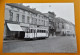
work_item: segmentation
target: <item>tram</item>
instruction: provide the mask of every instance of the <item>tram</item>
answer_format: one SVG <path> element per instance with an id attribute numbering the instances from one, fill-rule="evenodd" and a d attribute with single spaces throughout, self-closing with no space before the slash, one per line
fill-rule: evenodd
<path id="1" fill-rule="evenodd" d="M 34 28 L 35 29 L 32 28 L 28 29 L 27 33 L 26 31 L 25 33 L 25 37 L 23 38 L 28 39 L 39 39 L 44 38 L 48 38 L 48 30 L 44 29 Z"/>

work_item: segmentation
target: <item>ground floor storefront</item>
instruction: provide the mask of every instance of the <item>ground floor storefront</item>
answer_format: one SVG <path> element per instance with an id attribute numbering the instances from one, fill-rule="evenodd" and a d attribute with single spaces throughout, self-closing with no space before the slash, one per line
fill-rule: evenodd
<path id="1" fill-rule="evenodd" d="M 45 36 L 49 37 L 48 36 L 49 31 L 48 33 L 48 27 L 41 26 L 37 27 L 37 25 L 31 25 L 23 23 L 18 23 L 20 24 L 16 23 L 5 23 L 4 26 L 4 39 L 19 39 L 30 38 L 43 37 L 47 37 Z"/>
<path id="2" fill-rule="evenodd" d="M 23 38 L 23 37 L 25 33 L 22 29 L 19 24 L 13 23 L 5 23 L 4 26 L 4 39 L 14 39 Z"/>

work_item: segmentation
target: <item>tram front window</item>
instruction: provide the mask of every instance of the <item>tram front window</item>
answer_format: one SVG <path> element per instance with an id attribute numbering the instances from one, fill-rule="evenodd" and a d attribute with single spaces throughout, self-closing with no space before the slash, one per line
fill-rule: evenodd
<path id="1" fill-rule="evenodd" d="M 29 33 L 29 29 L 27 29 L 26 33 Z"/>

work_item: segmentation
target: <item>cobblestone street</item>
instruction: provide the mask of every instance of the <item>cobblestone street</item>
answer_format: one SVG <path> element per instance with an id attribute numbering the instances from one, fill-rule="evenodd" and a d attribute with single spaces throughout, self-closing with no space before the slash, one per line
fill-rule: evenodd
<path id="1" fill-rule="evenodd" d="M 16 40 L 10 41 L 12 40 L 4 42 L 3 45 L 3 50 L 4 54 L 6 52 L 34 52 L 32 53 L 39 52 L 50 52 L 48 53 L 52 52 L 52 53 L 56 52 L 60 53 L 58 52 L 69 52 L 67 53 L 73 52 L 71 53 L 76 52 L 77 52 L 76 39 L 75 37 L 69 36 L 64 36 L 66 37 L 63 36 L 61 37 L 50 38 L 39 40 L 33 40 L 29 41 L 21 40 L 14 41 Z"/>

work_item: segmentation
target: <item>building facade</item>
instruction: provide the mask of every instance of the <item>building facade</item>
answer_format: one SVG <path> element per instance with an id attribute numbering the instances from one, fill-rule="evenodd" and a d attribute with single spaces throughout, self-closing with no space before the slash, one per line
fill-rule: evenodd
<path id="1" fill-rule="evenodd" d="M 49 36 L 54 36 L 56 31 L 56 29 L 55 24 L 56 24 L 55 20 L 56 14 L 54 12 L 50 12 L 50 10 L 48 13 L 44 13 L 45 15 L 49 17 Z"/>
<path id="2" fill-rule="evenodd" d="M 4 39 L 9 37 L 10 39 L 10 37 L 13 38 L 19 38 L 17 37 L 22 38 L 24 38 L 25 34 L 25 33 L 32 32 L 37 32 L 34 30 L 39 29 L 46 29 L 47 33 L 48 32 L 49 26 L 49 21 L 48 17 L 44 15 L 44 14 L 40 12 L 35 9 L 32 9 L 28 6 L 23 6 L 22 4 L 18 4 L 14 3 L 15 4 L 12 3 L 8 3 L 10 4 L 6 4 L 5 7 L 5 17 L 4 30 Z"/>
<path id="3" fill-rule="evenodd" d="M 44 14 L 49 17 L 49 36 L 56 36 L 54 35 L 61 36 L 68 36 L 66 35 L 70 36 L 68 35 L 72 36 L 70 35 L 75 35 L 75 25 L 68 21 L 62 18 L 58 17 L 57 18 L 54 12 L 49 12 Z"/>
<path id="4" fill-rule="evenodd" d="M 68 21 L 62 18 L 58 17 L 55 18 L 56 25 L 55 23 L 56 31 L 56 35 L 65 36 L 70 36 L 75 35 L 75 25 Z"/>

